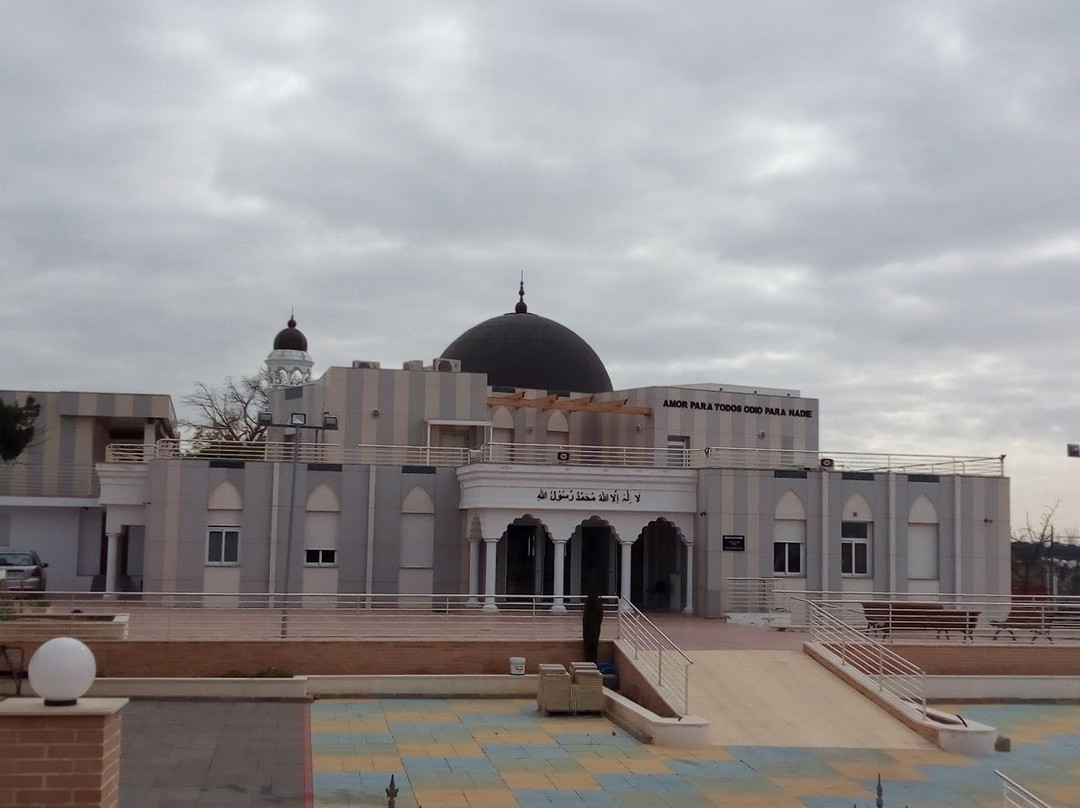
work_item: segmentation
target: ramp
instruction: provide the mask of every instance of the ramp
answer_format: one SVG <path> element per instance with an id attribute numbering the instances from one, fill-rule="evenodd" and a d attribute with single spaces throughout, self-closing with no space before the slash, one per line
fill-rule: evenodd
<path id="1" fill-rule="evenodd" d="M 690 712 L 708 720 L 711 745 L 894 749 L 938 749 L 935 745 L 921 737 L 819 665 L 801 651 L 699 650 L 686 652 L 694 662 L 690 692 Z"/>

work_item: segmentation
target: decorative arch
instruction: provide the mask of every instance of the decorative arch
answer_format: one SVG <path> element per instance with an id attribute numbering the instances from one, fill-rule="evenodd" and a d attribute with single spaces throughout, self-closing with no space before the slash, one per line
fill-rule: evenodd
<path id="1" fill-rule="evenodd" d="M 842 511 L 842 520 L 847 521 L 870 522 L 874 520 L 872 508 L 867 500 L 862 494 L 856 493 L 848 499 Z"/>
<path id="2" fill-rule="evenodd" d="M 556 410 L 549 416 L 546 429 L 548 433 L 568 433 L 570 428 L 567 417 L 563 411 Z"/>
<path id="3" fill-rule="evenodd" d="M 309 495 L 306 506 L 306 511 L 311 512 L 341 512 L 340 504 L 337 496 L 328 484 L 322 483 Z"/>
<path id="4" fill-rule="evenodd" d="M 243 509 L 242 498 L 237 488 L 230 481 L 222 481 L 214 490 L 209 499 L 207 507 L 208 510 L 217 510 L 240 511 Z"/>
<path id="5" fill-rule="evenodd" d="M 781 498 L 778 502 L 774 511 L 774 519 L 779 520 L 790 520 L 805 521 L 807 517 L 804 504 L 799 496 L 792 490 L 788 490 Z"/>
<path id="6" fill-rule="evenodd" d="M 434 503 L 429 493 L 421 485 L 415 485 L 406 496 L 402 505 L 402 513 L 407 514 L 433 514 L 435 511 Z"/>
<path id="7" fill-rule="evenodd" d="M 908 522 L 914 524 L 938 524 L 939 520 L 936 508 L 927 496 L 923 494 L 916 499 L 909 510 Z"/>
<path id="8" fill-rule="evenodd" d="M 508 408 L 504 406 L 500 406 L 495 408 L 492 414 L 492 427 L 495 429 L 508 429 L 512 430 L 514 427 L 514 420 Z"/>

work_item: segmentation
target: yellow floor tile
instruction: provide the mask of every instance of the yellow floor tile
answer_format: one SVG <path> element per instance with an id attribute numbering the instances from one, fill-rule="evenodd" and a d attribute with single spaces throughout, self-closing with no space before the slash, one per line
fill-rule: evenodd
<path id="1" fill-rule="evenodd" d="M 458 789 L 416 788 L 414 794 L 418 805 L 422 805 L 426 808 L 469 808 L 469 803 L 464 791 Z M 320 803 L 319 808 L 324 808 Z"/>
<path id="2" fill-rule="evenodd" d="M 917 768 L 899 763 L 888 763 L 841 761 L 830 761 L 829 765 L 846 777 L 855 780 L 874 780 L 880 774 L 883 780 L 890 781 L 928 781 L 928 776 Z"/>
<path id="3" fill-rule="evenodd" d="M 586 772 L 551 772 L 547 776 L 554 788 L 558 790 L 571 790 L 575 791 L 600 790 L 600 785 L 592 775 Z"/>
<path id="4" fill-rule="evenodd" d="M 479 789 L 466 792 L 469 808 L 518 808 L 518 802 L 510 790 L 503 789 Z"/>
<path id="5" fill-rule="evenodd" d="M 622 758 L 603 758 L 593 757 L 591 758 L 579 758 L 577 761 L 584 770 L 592 774 L 629 774 L 630 770 L 626 766 L 628 759 Z"/>
<path id="6" fill-rule="evenodd" d="M 649 758 L 627 758 L 621 760 L 629 771 L 634 774 L 669 774 L 671 770 L 665 761 Z"/>
<path id="7" fill-rule="evenodd" d="M 773 777 L 772 782 L 784 791 L 795 796 L 843 797 L 848 798 L 865 798 L 874 794 L 858 783 L 845 778 L 779 778 Z"/>
<path id="8" fill-rule="evenodd" d="M 526 772 L 503 772 L 501 776 L 507 787 L 513 790 L 534 789 L 551 789 L 553 786 L 551 780 L 549 780 L 548 773 Z"/>
<path id="9" fill-rule="evenodd" d="M 805 808 L 805 803 L 793 795 L 785 794 L 750 794 L 728 793 L 706 794 L 710 805 L 720 808 Z"/>

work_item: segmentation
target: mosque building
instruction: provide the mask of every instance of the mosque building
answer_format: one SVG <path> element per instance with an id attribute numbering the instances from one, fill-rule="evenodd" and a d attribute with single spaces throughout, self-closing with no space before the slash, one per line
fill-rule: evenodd
<path id="1" fill-rule="evenodd" d="M 149 394 L 31 393 L 42 403 L 41 442 L 0 472 L 0 545 L 37 550 L 49 563 L 49 588 L 216 593 L 378 593 L 416 597 L 460 593 L 488 610 L 523 596 L 546 595 L 557 610 L 591 588 L 623 596 L 640 607 L 718 617 L 727 612 L 736 581 L 782 579 L 787 589 L 937 594 L 1009 592 L 1009 486 L 1001 456 L 976 458 L 838 452 L 819 448 L 819 402 L 796 391 L 708 383 L 615 390 L 600 357 L 575 331 L 528 310 L 521 287 L 514 311 L 481 322 L 456 338 L 432 360 L 407 361 L 399 370 L 361 359 L 313 378 L 308 342 L 292 316 L 265 362 L 273 385 L 266 443 L 182 445 L 169 397 Z M 25 399 L 26 392 L 0 392 L 5 401 Z"/>

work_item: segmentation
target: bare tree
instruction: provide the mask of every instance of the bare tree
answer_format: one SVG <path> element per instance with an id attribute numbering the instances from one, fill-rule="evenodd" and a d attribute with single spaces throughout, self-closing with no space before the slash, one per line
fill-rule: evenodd
<path id="1" fill-rule="evenodd" d="M 260 442 L 265 440 L 266 428 L 258 424 L 257 417 L 258 413 L 269 409 L 270 380 L 268 371 L 264 369 L 258 373 L 236 379 L 229 377 L 220 387 L 211 387 L 201 382 L 196 382 L 194 391 L 181 400 L 193 414 L 180 419 L 180 427 L 187 431 L 196 446 L 214 442 Z"/>
<path id="2" fill-rule="evenodd" d="M 1077 537 L 1071 531 L 1064 534 L 1057 533 L 1054 522 L 1059 502 L 1045 507 L 1035 523 L 1028 516 L 1025 527 L 1013 532 L 1011 544 L 1011 564 L 1014 591 L 1019 594 L 1055 594 L 1076 593 L 1080 588 L 1080 549 L 1077 545 Z"/>
<path id="3" fill-rule="evenodd" d="M 35 430 L 35 422 L 40 412 L 40 405 L 29 395 L 23 404 L 7 404 L 0 398 L 0 460 L 7 462 L 15 460 L 25 449 L 33 438 Z"/>

